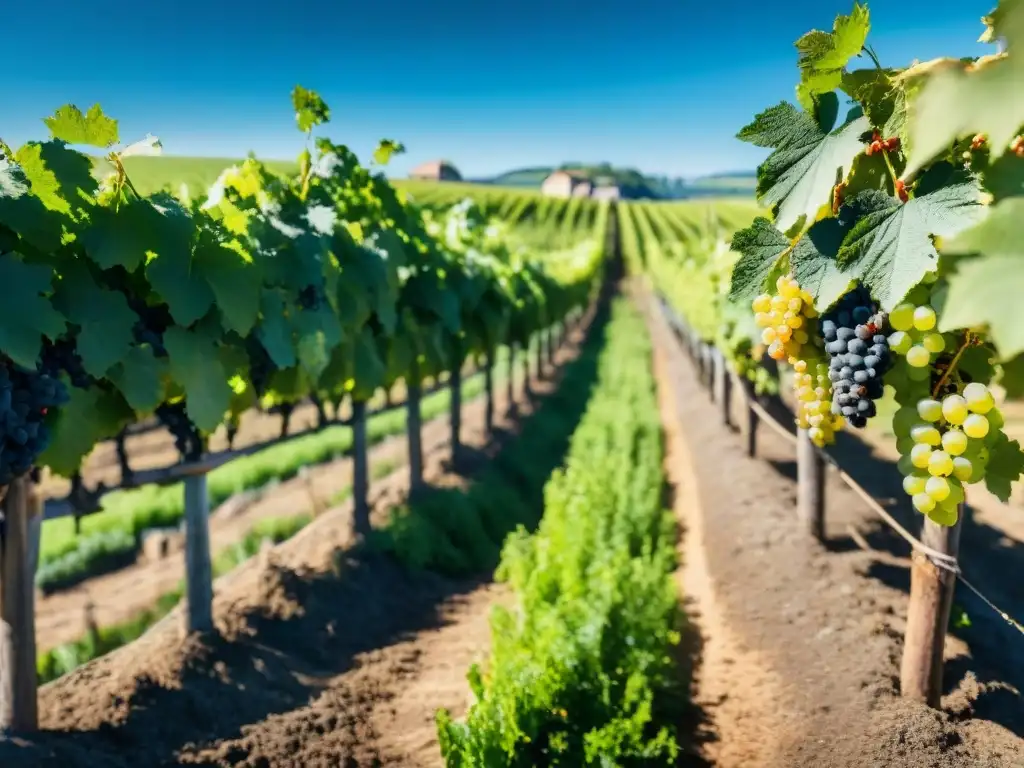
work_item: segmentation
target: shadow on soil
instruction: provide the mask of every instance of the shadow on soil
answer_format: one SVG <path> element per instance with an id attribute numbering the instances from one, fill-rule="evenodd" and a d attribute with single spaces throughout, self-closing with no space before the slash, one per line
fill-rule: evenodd
<path id="1" fill-rule="evenodd" d="M 303 573 L 271 566 L 262 574 L 258 607 L 241 615 L 232 615 L 224 636 L 191 637 L 172 654 L 160 653 L 146 665 L 148 676 L 125 682 L 123 698 L 93 703 L 95 708 L 107 708 L 113 721 L 93 730 L 43 732 L 25 740 L 0 740 L 0 763 L 7 768 L 34 766 L 155 766 L 182 763 L 179 753 L 200 750 L 214 758 L 187 762 L 210 765 L 261 765 L 260 744 L 245 737 L 244 727 L 304 706 L 324 692 L 332 678 L 352 668 L 358 655 L 388 646 L 415 632 L 442 625 L 441 605 L 478 586 L 496 562 L 505 536 L 519 524 L 534 527 L 543 513 L 543 487 L 551 472 L 561 464 L 576 426 L 584 412 L 597 376 L 597 362 L 608 317 L 608 303 L 601 303 L 578 356 L 562 370 L 553 393 L 534 397 L 538 408 L 521 422 L 518 433 L 497 434 L 492 449 L 465 457 L 462 466 L 475 470 L 463 489 L 430 488 L 395 513 L 391 525 L 359 552 L 339 553 L 334 573 Z M 359 755 L 338 754 L 339 765 L 373 765 L 371 711 L 378 695 L 369 680 L 365 691 L 332 688 L 324 694 L 352 699 L 294 725 L 322 733 L 349 731 L 352 743 L 366 745 Z M 63 679 L 74 699 L 88 698 L 90 664 Z M 50 701 L 49 706 L 62 721 L 61 710 L 83 708 L 82 702 Z"/>
<path id="2" fill-rule="evenodd" d="M 955 701 L 946 705 L 955 717 L 980 717 L 1000 724 L 1018 736 L 1024 736 L 1024 636 L 960 583 L 955 596 L 954 617 L 966 615 L 967 621 L 954 622 L 949 631 L 969 644 L 970 656 L 951 659 L 945 664 L 945 693 L 950 693 L 969 677 L 970 702 Z M 967 579 L 1007 613 L 1019 619 L 1024 616 L 1024 582 L 1009 575 L 1024 571 L 1024 544 L 1010 539 L 1003 531 L 975 519 L 968 511 L 961 535 L 961 566 Z M 847 552 L 863 548 L 848 530 L 854 526 L 859 538 L 883 557 L 864 569 L 864 574 L 909 595 L 911 546 L 865 507 L 860 515 L 843 517 L 826 511 L 827 538 L 823 545 L 831 552 Z M 912 507 L 902 487 L 902 478 L 893 461 L 876 453 L 870 445 L 847 432 L 839 432 L 836 443 L 829 451 L 845 471 L 914 536 L 921 530 L 922 518 Z M 783 423 L 792 423 L 792 411 L 776 399 L 769 410 Z M 771 461 L 778 473 L 795 480 L 795 462 Z"/>

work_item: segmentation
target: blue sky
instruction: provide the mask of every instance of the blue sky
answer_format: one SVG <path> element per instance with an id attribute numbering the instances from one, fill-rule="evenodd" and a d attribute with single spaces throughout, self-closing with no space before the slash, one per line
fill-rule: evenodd
<path id="1" fill-rule="evenodd" d="M 849 12 L 853 0 L 788 0 L 779 3 L 675 0 L 520 0 L 512 4 L 466 0 L 332 0 L 248 1 L 184 0 L 158 5 L 125 0 L 52 0 L 47 4 L 16 0 L 4 7 L 6 84 L 0 105 L 0 136 L 13 144 L 45 136 L 41 118 L 68 101 L 84 108 L 96 102 L 120 121 L 123 141 L 132 141 L 150 132 L 160 137 L 168 154 L 238 157 L 250 149 L 265 158 L 292 158 L 302 148 L 288 100 L 296 82 L 319 91 L 333 108 L 330 137 L 366 154 L 382 136 L 402 140 L 410 151 L 392 163 L 392 173 L 402 175 L 414 164 L 441 156 L 453 160 L 466 177 L 483 176 L 515 167 L 604 160 L 654 173 L 689 176 L 754 167 L 764 153 L 732 138 L 756 111 L 792 96 L 796 77 L 794 40 L 811 28 L 830 29 L 835 15 Z M 873 18 L 870 40 L 887 66 L 943 55 L 976 55 L 986 49 L 975 42 L 994 0 L 881 0 L 868 4 Z"/>

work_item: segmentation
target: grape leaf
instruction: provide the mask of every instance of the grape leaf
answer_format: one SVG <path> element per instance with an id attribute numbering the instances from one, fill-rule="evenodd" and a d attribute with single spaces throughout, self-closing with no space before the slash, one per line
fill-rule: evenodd
<path id="1" fill-rule="evenodd" d="M 5 354 L 18 364 L 28 368 L 35 368 L 40 353 L 43 335 L 52 340 L 65 333 L 66 321 L 45 296 L 52 292 L 52 270 L 44 265 L 24 263 L 13 257 L 6 256 L 0 259 L 0 353 Z"/>
<path id="2" fill-rule="evenodd" d="M 797 88 L 798 99 L 807 111 L 813 111 L 816 96 L 831 92 L 840 87 L 844 69 L 852 58 L 860 54 L 870 28 L 870 21 L 867 7 L 856 2 L 850 16 L 838 15 L 831 33 L 814 30 L 801 37 L 796 43 L 799 56 L 798 65 L 801 71 L 801 81 Z"/>
<path id="3" fill-rule="evenodd" d="M 53 138 L 71 144 L 82 144 L 105 149 L 119 142 L 117 121 L 106 116 L 103 112 L 99 104 L 94 104 L 84 115 L 76 106 L 68 104 L 58 109 L 52 117 L 44 118 L 43 122 L 47 125 Z"/>
<path id="4" fill-rule="evenodd" d="M 201 237 L 196 250 L 195 262 L 196 268 L 206 280 L 212 291 L 217 307 L 224 319 L 225 327 L 244 336 L 249 333 L 258 320 L 263 283 L 261 270 L 258 265 L 246 259 L 235 249 L 210 237 Z"/>
<path id="5" fill-rule="evenodd" d="M 187 326 L 204 316 L 215 303 L 215 295 L 201 269 L 197 265 L 192 245 L 185 247 L 184 243 L 178 242 L 167 247 L 146 265 L 146 272 L 151 284 L 166 302 L 175 321 L 181 325 Z"/>
<path id="6" fill-rule="evenodd" d="M 405 152 L 405 148 L 402 143 L 389 139 L 381 139 L 373 155 L 374 161 L 380 165 L 387 165 L 392 157 L 397 154 L 401 154 Z"/>
<path id="7" fill-rule="evenodd" d="M 856 222 L 846 236 L 837 258 L 839 268 L 860 280 L 887 312 L 894 308 L 923 277 L 926 272 L 934 270 L 938 257 L 932 238 L 953 236 L 977 221 L 984 214 L 979 187 L 973 180 L 956 182 L 956 175 L 949 186 L 941 186 L 951 178 L 947 168 L 934 167 L 918 182 L 918 195 L 904 204 L 880 191 L 863 192 L 844 205 L 840 216 Z"/>
<path id="8" fill-rule="evenodd" d="M 314 310 L 302 310 L 292 313 L 291 322 L 298 338 L 297 349 L 299 363 L 313 380 L 318 379 L 329 363 L 331 351 L 341 342 L 341 328 L 336 316 L 326 305 Z"/>
<path id="9" fill-rule="evenodd" d="M 294 367 L 297 361 L 290 328 L 285 317 L 285 301 L 277 291 L 264 293 L 261 300 L 262 319 L 257 330 L 257 336 L 277 368 L 284 369 Z"/>
<path id="10" fill-rule="evenodd" d="M 1024 353 L 1001 363 L 1002 372 L 999 381 L 1000 386 L 1005 390 L 1007 398 L 1016 399 L 1024 397 Z"/>
<path id="11" fill-rule="evenodd" d="M 184 387 L 186 395 L 186 409 L 190 419 L 200 430 L 208 432 L 214 430 L 221 422 L 230 405 L 231 390 L 227 382 L 227 373 L 219 358 L 214 335 L 172 326 L 165 332 L 164 341 L 168 355 L 172 375 Z"/>
<path id="12" fill-rule="evenodd" d="M 892 123 L 900 118 L 899 111 L 902 91 L 893 80 L 897 70 L 888 69 L 866 68 L 843 73 L 841 86 L 844 91 L 860 104 L 872 125 L 879 128 L 885 127 L 884 133 L 886 137 L 898 135 L 897 127 Z"/>
<path id="13" fill-rule="evenodd" d="M 40 199 L 31 193 L 29 180 L 22 167 L 9 163 L 6 159 L 0 158 L 0 224 L 21 236 L 30 244 L 44 252 L 51 252 L 61 247 L 62 219 L 58 213 L 47 208 Z"/>
<path id="14" fill-rule="evenodd" d="M 765 289 L 766 282 L 780 260 L 790 247 L 790 241 L 765 218 L 758 216 L 750 226 L 734 234 L 730 247 L 741 254 L 733 268 L 729 297 L 729 301 L 738 301 L 751 300 Z"/>
<path id="15" fill-rule="evenodd" d="M 985 480 L 986 486 L 991 493 L 1005 503 L 1009 501 L 1012 491 L 1012 483 L 1018 481 L 1024 469 L 1024 454 L 1018 441 L 1009 439 L 1006 434 L 1001 432 L 996 441 L 990 448 L 990 456 L 986 469 Z"/>
<path id="16" fill-rule="evenodd" d="M 790 259 L 793 275 L 802 288 L 808 291 L 815 299 L 815 307 L 820 311 L 825 311 L 849 291 L 853 277 L 839 268 L 835 260 L 850 227 L 843 221 L 833 217 L 817 221 L 794 246 Z"/>
<path id="17" fill-rule="evenodd" d="M 950 61 L 934 67 L 914 100 L 908 128 L 911 139 L 911 150 L 907 168 L 907 174 L 914 172 L 945 151 L 959 137 L 972 134 L 985 134 L 995 155 L 1002 154 L 1024 124 L 1024 101 L 1021 97 L 1021 82 L 1024 75 L 1024 15 L 1024 2 L 1002 3 L 997 13 L 989 18 L 989 38 L 1005 38 L 1007 52 L 984 57 L 971 63 Z"/>
<path id="18" fill-rule="evenodd" d="M 953 255 L 982 254 L 974 258 L 964 258 L 957 262 L 955 270 L 949 277 L 949 286 L 940 320 L 940 330 L 987 326 L 989 336 L 997 348 L 1001 359 L 1007 359 L 1024 352 L 1024 326 L 1017 315 L 1024 289 L 1024 198 L 1009 198 L 993 206 L 985 219 L 943 246 L 943 252 Z"/>
<path id="19" fill-rule="evenodd" d="M 116 208 L 97 207 L 91 213 L 90 226 L 81 234 L 81 242 L 91 259 L 105 270 L 119 265 L 132 272 L 146 260 L 148 252 L 171 255 L 187 253 L 195 230 L 194 222 L 176 203 L 171 207 L 159 207 L 150 200 L 133 199 L 122 203 Z"/>
<path id="20" fill-rule="evenodd" d="M 786 233 L 799 222 L 813 222 L 820 208 L 830 200 L 830 194 L 838 176 L 843 177 L 863 148 L 861 137 L 870 127 L 867 118 L 852 110 L 844 124 L 828 134 L 813 116 L 785 101 L 757 115 L 753 123 L 743 128 L 738 135 L 741 140 L 775 150 L 758 168 L 757 194 L 759 201 L 777 208 L 775 217 L 777 226 Z"/>
<path id="21" fill-rule="evenodd" d="M 47 448 L 37 459 L 37 465 L 48 467 L 59 475 L 69 478 L 79 469 L 84 459 L 98 443 L 116 436 L 122 428 L 133 420 L 134 414 L 121 396 L 114 392 L 96 388 L 81 389 L 72 387 L 69 391 L 70 400 L 58 410 L 51 422 L 51 439 Z"/>
<path id="22" fill-rule="evenodd" d="M 83 196 L 90 197 L 97 191 L 98 184 L 92 172 L 92 164 L 86 156 L 69 149 L 61 143 L 52 141 L 44 143 L 32 142 L 20 147 L 15 157 L 31 187 L 31 193 L 41 201 L 49 210 L 68 215 L 76 214 L 83 208 L 84 202 Z"/>
<path id="23" fill-rule="evenodd" d="M 123 294 L 100 287 L 85 268 L 73 268 L 66 271 L 54 295 L 53 304 L 67 319 L 71 324 L 79 326 L 76 342 L 76 347 L 86 371 L 96 378 L 103 378 L 110 368 L 125 359 L 133 342 L 132 328 L 137 318 L 130 308 Z"/>
<path id="24" fill-rule="evenodd" d="M 115 364 L 106 376 L 122 394 L 129 405 L 137 412 L 143 414 L 151 413 L 163 400 L 164 390 L 163 377 L 167 371 L 167 361 L 155 357 L 151 349 L 140 347 L 132 347 L 123 361 Z"/>
<path id="25" fill-rule="evenodd" d="M 300 131 L 305 133 L 311 131 L 316 126 L 328 122 L 330 118 L 330 109 L 321 97 L 314 91 L 306 89 L 301 86 L 296 85 L 292 93 L 292 102 L 296 115 L 296 120 Z"/>
<path id="26" fill-rule="evenodd" d="M 355 340 L 353 355 L 353 377 L 355 381 L 353 392 L 353 397 L 358 400 L 368 399 L 384 382 L 386 373 L 386 367 L 381 358 L 376 341 L 368 326 L 364 326 Z"/>

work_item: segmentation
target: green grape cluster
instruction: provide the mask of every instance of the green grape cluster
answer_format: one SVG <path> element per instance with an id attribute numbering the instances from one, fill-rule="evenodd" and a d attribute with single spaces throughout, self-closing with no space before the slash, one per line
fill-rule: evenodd
<path id="1" fill-rule="evenodd" d="M 905 406 L 896 412 L 892 423 L 897 437 L 897 448 L 901 455 L 898 466 L 904 477 L 903 488 L 911 496 L 914 508 L 940 525 L 952 526 L 957 520 L 957 507 L 964 499 L 964 485 L 981 482 L 986 474 L 990 448 L 999 438 L 1004 421 L 990 389 L 983 384 L 975 382 L 965 385 L 962 392 L 947 394 L 940 400 L 929 397 L 919 400 L 915 406 Z"/>
<path id="2" fill-rule="evenodd" d="M 923 381 L 929 377 L 930 373 L 929 367 L 938 356 L 946 350 L 946 338 L 935 330 L 937 319 L 934 309 L 926 304 L 919 306 L 909 303 L 903 303 L 892 310 L 888 317 L 889 324 L 893 331 L 889 337 L 889 346 L 894 352 L 905 357 L 909 368 L 908 375 L 913 380 Z"/>

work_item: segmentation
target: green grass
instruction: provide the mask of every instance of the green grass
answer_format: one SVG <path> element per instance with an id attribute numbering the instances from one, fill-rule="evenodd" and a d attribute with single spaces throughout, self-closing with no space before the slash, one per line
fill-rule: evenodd
<path id="1" fill-rule="evenodd" d="M 132 183 L 141 194 L 146 195 L 166 189 L 177 196 L 182 183 L 187 185 L 192 196 L 198 196 L 199 192 L 207 190 L 216 180 L 224 169 L 241 162 L 243 158 L 219 158 L 160 156 L 153 157 L 137 156 L 124 159 L 124 164 Z M 265 160 L 263 162 L 272 173 L 283 175 L 297 173 L 297 164 L 289 161 Z M 97 170 L 101 173 L 109 171 L 109 164 L 103 160 L 97 160 Z"/>

